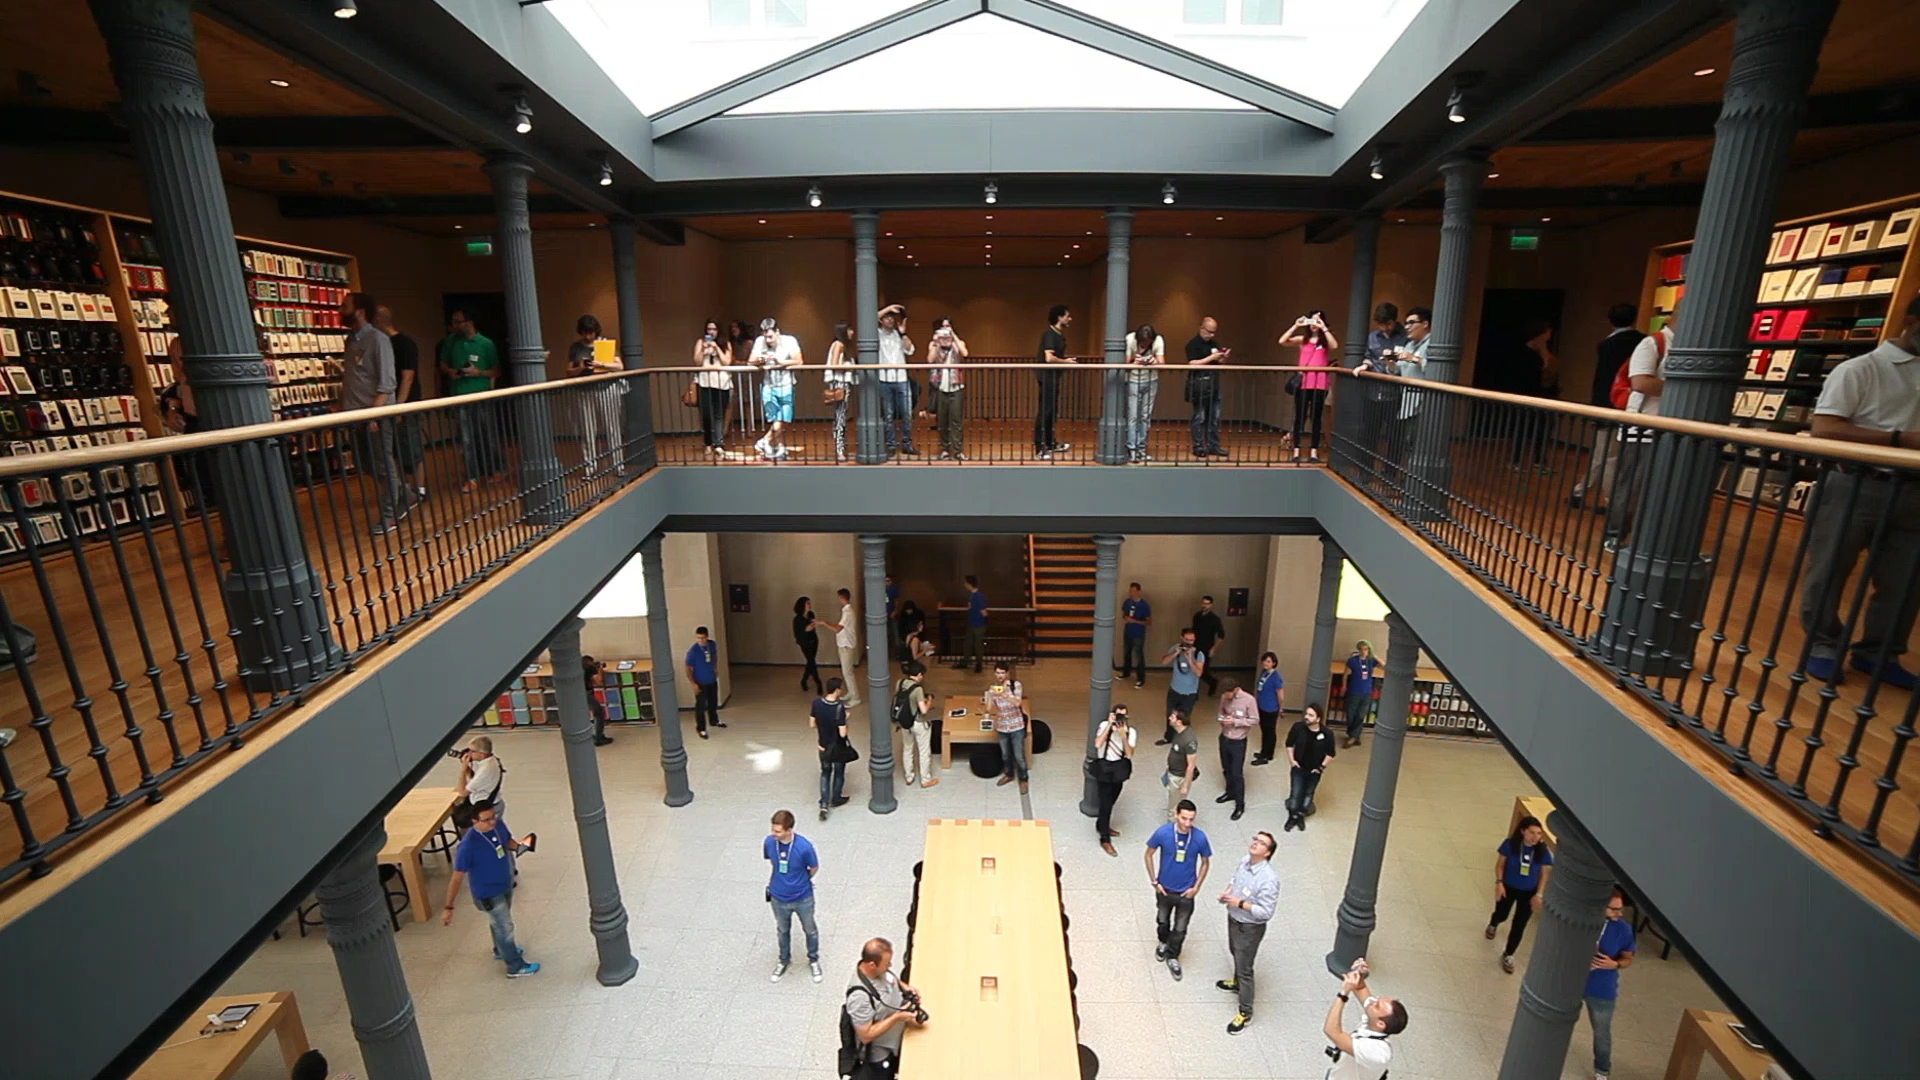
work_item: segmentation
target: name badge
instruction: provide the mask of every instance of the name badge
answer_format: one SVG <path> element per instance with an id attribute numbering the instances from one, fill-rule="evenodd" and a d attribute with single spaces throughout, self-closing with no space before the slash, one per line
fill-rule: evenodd
<path id="1" fill-rule="evenodd" d="M 789 864 L 788 860 L 783 858 L 778 861 L 777 868 L 777 873 L 785 875 L 789 872 Z"/>
<path id="2" fill-rule="evenodd" d="M 1184 863 L 1186 856 L 1186 850 L 1176 850 L 1175 861 L 1178 863 Z"/>
<path id="3" fill-rule="evenodd" d="M 1519 866 L 1519 875 L 1524 877 L 1530 875 L 1530 865 L 1524 862 Z"/>

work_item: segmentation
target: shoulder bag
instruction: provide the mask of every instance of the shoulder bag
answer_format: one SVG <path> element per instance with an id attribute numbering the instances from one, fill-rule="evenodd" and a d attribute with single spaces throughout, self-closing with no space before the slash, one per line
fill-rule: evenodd
<path id="1" fill-rule="evenodd" d="M 699 405 L 698 384 L 691 381 L 681 397 L 683 406 L 691 408 Z"/>
<path id="2" fill-rule="evenodd" d="M 860 760 L 860 755 L 849 739 L 842 737 L 833 747 L 826 751 L 826 758 L 828 762 L 851 763 Z M 835 726 L 844 726 L 846 715 L 846 705 L 840 704 L 839 723 Z"/>

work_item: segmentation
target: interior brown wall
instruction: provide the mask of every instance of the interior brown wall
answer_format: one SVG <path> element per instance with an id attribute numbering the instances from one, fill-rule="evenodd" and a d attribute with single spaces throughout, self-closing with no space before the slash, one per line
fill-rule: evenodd
<path id="1" fill-rule="evenodd" d="M 1076 355 L 1091 355 L 1099 350 L 1100 326 L 1095 294 L 1104 291 L 1104 274 L 1088 267 L 1018 268 L 979 267 L 881 268 L 882 302 L 906 304 L 916 340 L 923 345 L 934 318 L 951 317 L 972 355 L 1033 358 L 1051 305 L 1064 302 L 1072 309 L 1074 320 L 1067 332 L 1068 348 Z"/>

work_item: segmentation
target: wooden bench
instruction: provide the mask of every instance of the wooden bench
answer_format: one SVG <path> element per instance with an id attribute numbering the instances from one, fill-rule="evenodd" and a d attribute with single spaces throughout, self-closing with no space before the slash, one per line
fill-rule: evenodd
<path id="1" fill-rule="evenodd" d="M 1762 1080 L 1774 1059 L 1766 1053 L 1752 1049 L 1727 1026 L 1738 1022 L 1738 1018 L 1725 1013 L 1689 1008 L 1683 1012 L 1664 1080 L 1697 1080 L 1704 1057 L 1709 1053 L 1732 1080 Z"/>
<path id="2" fill-rule="evenodd" d="M 426 923 L 431 917 L 421 858 L 428 850 L 443 850 L 433 846 L 459 797 L 457 787 L 432 787 L 411 789 L 385 818 L 386 844 L 378 857 L 379 863 L 395 865 L 399 868 L 408 890 L 414 921 Z"/>
<path id="3" fill-rule="evenodd" d="M 929 822 L 912 944 L 911 979 L 932 1019 L 929 1024 L 904 1034 L 899 1080 L 1073 1080 L 1081 1075 L 1061 911 L 1048 822 L 1040 821 L 936 820 Z"/>
<path id="4" fill-rule="evenodd" d="M 239 1071 L 270 1033 L 276 1034 L 287 1071 L 310 1048 L 292 991 L 270 993 L 222 996 L 209 999 L 133 1075 L 133 1080 L 227 1080 Z M 211 1014 L 217 1014 L 230 1007 L 251 1004 L 257 1006 L 240 1029 L 201 1037 Z"/>

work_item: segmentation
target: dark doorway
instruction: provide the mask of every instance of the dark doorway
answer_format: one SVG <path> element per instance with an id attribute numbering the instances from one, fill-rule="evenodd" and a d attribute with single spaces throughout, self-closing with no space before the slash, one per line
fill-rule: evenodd
<path id="1" fill-rule="evenodd" d="M 1542 327 L 1555 331 L 1554 349 L 1558 350 L 1557 332 L 1560 326 L 1566 292 L 1559 289 L 1487 289 L 1484 294 L 1472 384 L 1476 388 L 1535 396 L 1542 390 L 1539 356 L 1526 344 Z"/>
<path id="2" fill-rule="evenodd" d="M 474 320 L 478 332 L 492 340 L 498 349 L 504 370 L 497 386 L 503 388 L 512 384 L 512 373 L 507 360 L 509 347 L 504 292 L 489 292 L 443 293 L 443 332 L 454 311 L 464 311 Z"/>

